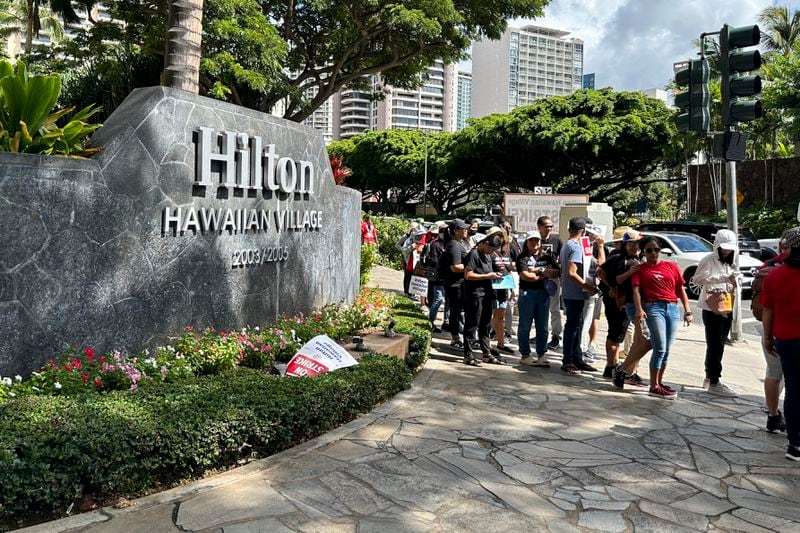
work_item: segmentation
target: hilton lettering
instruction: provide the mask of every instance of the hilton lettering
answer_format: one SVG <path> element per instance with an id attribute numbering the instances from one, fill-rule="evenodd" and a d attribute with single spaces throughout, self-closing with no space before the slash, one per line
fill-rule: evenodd
<path id="1" fill-rule="evenodd" d="M 197 131 L 198 137 L 196 153 L 196 185 L 207 187 L 215 186 L 212 180 L 212 162 L 216 162 L 219 169 L 219 187 L 225 188 L 278 191 L 286 193 L 314 193 L 315 170 L 312 162 L 302 160 L 296 161 L 290 157 L 283 157 L 276 153 L 274 144 L 263 146 L 263 139 L 258 136 L 251 137 L 244 133 L 226 131 L 215 135 L 213 128 L 201 127 Z M 219 146 L 219 152 L 211 152 L 214 146 Z"/>

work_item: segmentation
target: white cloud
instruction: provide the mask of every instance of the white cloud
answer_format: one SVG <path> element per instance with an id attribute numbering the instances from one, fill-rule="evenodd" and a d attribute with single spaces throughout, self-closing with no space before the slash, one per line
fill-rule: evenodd
<path id="1" fill-rule="evenodd" d="M 551 0 L 543 19 L 510 21 L 510 25 L 518 27 L 528 23 L 571 31 L 573 36 L 585 40 L 584 73 L 596 72 L 596 87 L 610 86 L 618 90 L 638 90 L 657 87 L 661 88 L 669 82 L 672 76 L 672 63 L 693 57 L 695 53 L 691 43 L 704 31 L 718 31 L 724 23 L 739 26 L 757 23 L 758 13 L 767 6 L 775 4 L 775 0 Z M 792 9 L 800 9 L 800 0 L 784 0 L 776 3 L 787 5 Z"/>

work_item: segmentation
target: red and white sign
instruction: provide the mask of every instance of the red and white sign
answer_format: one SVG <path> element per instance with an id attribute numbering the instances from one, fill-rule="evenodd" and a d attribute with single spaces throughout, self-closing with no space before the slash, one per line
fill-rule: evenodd
<path id="1" fill-rule="evenodd" d="M 341 368 L 349 367 L 358 364 L 356 360 L 342 347 L 326 335 L 320 335 L 313 338 L 299 349 L 298 353 L 290 360 L 287 366 L 286 375 L 295 377 L 314 376 Z"/>

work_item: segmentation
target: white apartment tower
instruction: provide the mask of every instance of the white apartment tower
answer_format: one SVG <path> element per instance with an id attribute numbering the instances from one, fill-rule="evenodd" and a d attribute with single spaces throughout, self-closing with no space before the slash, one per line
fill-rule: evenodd
<path id="1" fill-rule="evenodd" d="M 368 94 L 359 91 L 343 90 L 333 97 L 333 139 L 345 139 L 369 129 L 375 130 L 394 129 L 410 129 L 433 132 L 446 131 L 455 131 L 457 116 L 458 85 L 456 67 L 438 61 L 427 70 L 422 87 L 411 90 L 401 89 L 381 82 L 379 78 L 373 78 L 373 86 L 375 90 L 382 90 L 386 96 L 381 101 L 371 101 Z"/>
<path id="2" fill-rule="evenodd" d="M 466 128 L 467 119 L 470 117 L 471 99 L 472 76 L 470 72 L 458 72 L 458 87 L 457 91 L 458 95 L 457 108 L 456 131 Z"/>
<path id="3" fill-rule="evenodd" d="M 536 26 L 526 26 L 522 28 L 508 28 L 501 38 L 496 41 L 485 39 L 474 44 L 472 52 L 472 92 L 471 117 L 481 117 L 495 113 L 506 113 L 517 107 L 531 104 L 537 99 L 552 96 L 569 94 L 582 88 L 583 64 L 583 41 L 576 38 L 568 38 L 569 32 Z"/>

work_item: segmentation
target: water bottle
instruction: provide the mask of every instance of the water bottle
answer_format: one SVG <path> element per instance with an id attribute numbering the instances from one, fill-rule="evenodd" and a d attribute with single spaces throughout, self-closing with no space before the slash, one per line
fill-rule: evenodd
<path id="1" fill-rule="evenodd" d="M 642 334 L 642 335 L 645 339 L 649 341 L 650 339 L 650 332 L 645 319 L 643 318 L 640 323 Z"/>

